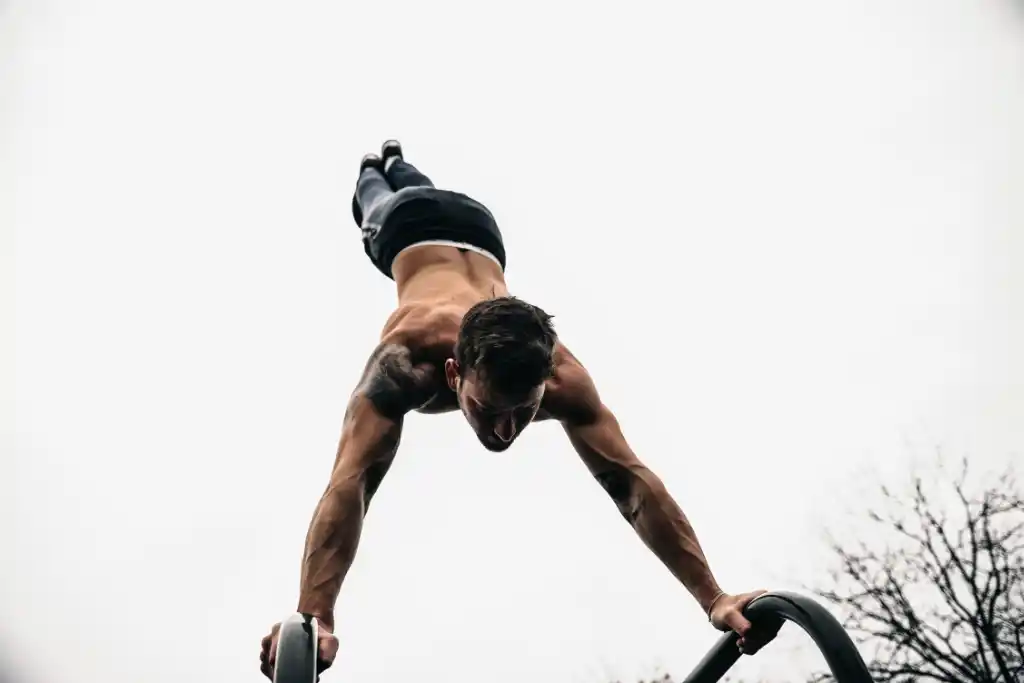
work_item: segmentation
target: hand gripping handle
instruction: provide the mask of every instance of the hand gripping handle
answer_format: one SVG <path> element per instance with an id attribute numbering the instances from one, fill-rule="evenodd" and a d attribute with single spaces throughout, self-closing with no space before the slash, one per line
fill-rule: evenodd
<path id="1" fill-rule="evenodd" d="M 318 666 L 318 622 L 312 615 L 295 613 L 283 621 L 279 632 L 273 679 L 274 683 L 316 683 L 322 667 Z"/>
<path id="2" fill-rule="evenodd" d="M 851 638 L 834 616 L 818 603 L 806 597 L 787 592 L 770 592 L 757 597 L 746 606 L 743 613 L 755 629 L 766 631 L 778 631 L 785 621 L 791 621 L 803 629 L 813 640 L 823 655 L 829 668 L 838 683 L 874 683 L 862 658 Z M 687 678 L 681 683 L 713 683 L 720 680 L 741 655 L 736 643 L 738 636 L 734 631 L 723 635 Z"/>

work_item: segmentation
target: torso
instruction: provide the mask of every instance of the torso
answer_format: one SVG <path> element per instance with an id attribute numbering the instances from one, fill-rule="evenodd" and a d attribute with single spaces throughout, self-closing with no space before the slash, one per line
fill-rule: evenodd
<path id="1" fill-rule="evenodd" d="M 420 413 L 443 413 L 459 409 L 455 394 L 447 385 L 444 372 L 445 361 L 452 357 L 462 319 L 467 310 L 480 301 L 509 294 L 501 268 L 492 260 L 481 254 L 448 246 L 425 245 L 411 248 L 401 253 L 393 262 L 392 271 L 398 290 L 398 305 L 382 329 L 382 341 L 391 340 L 408 346 L 417 367 L 427 370 L 432 378 L 431 398 L 416 409 Z M 555 375 L 549 382 L 544 403 L 558 402 L 558 388 L 564 384 L 564 374 L 558 369 L 568 362 L 577 363 L 560 342 L 555 349 Z M 535 421 L 553 418 L 551 410 L 543 404 Z"/>

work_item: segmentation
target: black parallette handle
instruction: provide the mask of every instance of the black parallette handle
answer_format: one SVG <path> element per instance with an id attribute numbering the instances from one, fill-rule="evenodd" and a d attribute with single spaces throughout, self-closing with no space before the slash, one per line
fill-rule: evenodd
<path id="1" fill-rule="evenodd" d="M 812 639 L 822 653 L 831 672 L 839 683 L 874 683 L 866 665 L 850 636 L 832 614 L 818 603 L 806 597 L 788 592 L 771 592 L 760 596 L 751 601 L 744 610 L 744 615 L 757 629 L 776 630 L 786 621 L 791 621 L 801 627 Z M 736 643 L 739 637 L 733 632 L 729 632 L 721 638 L 682 683 L 717 683 L 741 656 Z"/>

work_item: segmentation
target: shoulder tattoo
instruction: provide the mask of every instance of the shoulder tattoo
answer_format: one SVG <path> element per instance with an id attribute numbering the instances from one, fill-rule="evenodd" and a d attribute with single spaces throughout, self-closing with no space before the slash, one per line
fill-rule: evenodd
<path id="1" fill-rule="evenodd" d="M 367 364 L 357 391 L 369 400 L 377 411 L 382 415 L 393 419 L 397 419 L 427 402 L 435 392 L 434 381 L 434 370 L 429 366 L 415 364 L 408 346 L 395 344 L 382 344 L 372 354 Z"/>

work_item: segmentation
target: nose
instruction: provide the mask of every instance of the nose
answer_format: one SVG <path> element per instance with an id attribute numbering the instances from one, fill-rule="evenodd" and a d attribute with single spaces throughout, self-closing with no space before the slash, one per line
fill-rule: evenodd
<path id="1" fill-rule="evenodd" d="M 498 420 L 495 425 L 493 432 L 503 443 L 509 443 L 515 435 L 516 429 L 513 418 L 510 415 L 509 417 Z"/>

